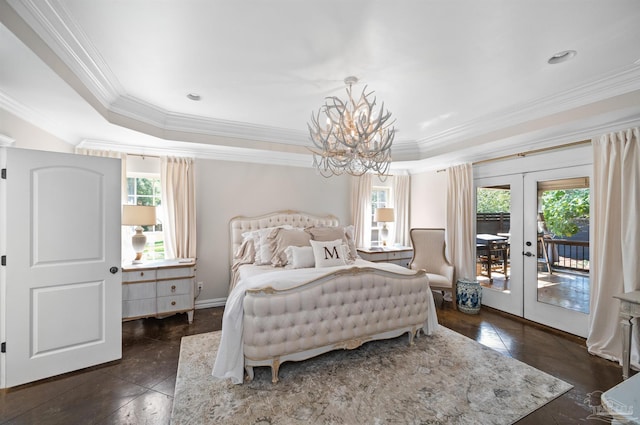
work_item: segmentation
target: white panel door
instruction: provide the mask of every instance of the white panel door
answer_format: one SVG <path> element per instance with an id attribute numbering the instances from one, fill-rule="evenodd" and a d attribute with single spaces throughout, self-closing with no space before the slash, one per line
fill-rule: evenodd
<path id="1" fill-rule="evenodd" d="M 3 306 L 4 340 L 6 347 L 3 362 L 1 387 L 9 387 L 121 358 L 121 315 L 120 232 L 121 186 L 120 161 L 115 159 L 7 148 L 5 153 L 6 179 L 2 181 L 6 237 L 3 244 L 7 262 L 3 269 L 3 289 L 6 293 Z"/>

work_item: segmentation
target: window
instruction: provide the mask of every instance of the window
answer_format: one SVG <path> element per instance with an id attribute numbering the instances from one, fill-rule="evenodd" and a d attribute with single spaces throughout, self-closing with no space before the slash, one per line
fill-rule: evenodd
<path id="1" fill-rule="evenodd" d="M 129 174 L 127 178 L 127 192 L 128 204 L 134 205 L 157 206 L 161 205 L 162 196 L 161 191 L 160 177 L 156 175 L 134 175 Z M 162 227 L 162 218 L 159 210 L 157 213 L 159 223 L 154 226 L 143 226 L 144 232 L 147 237 L 147 244 L 143 253 L 143 259 L 148 260 L 165 259 L 165 254 Z"/>
<path id="2" fill-rule="evenodd" d="M 372 189 L 371 201 L 372 205 L 371 228 L 371 240 L 372 246 L 380 246 L 380 226 L 375 220 L 375 213 L 377 208 L 382 208 L 391 207 L 390 187 L 378 187 L 374 186 Z"/>

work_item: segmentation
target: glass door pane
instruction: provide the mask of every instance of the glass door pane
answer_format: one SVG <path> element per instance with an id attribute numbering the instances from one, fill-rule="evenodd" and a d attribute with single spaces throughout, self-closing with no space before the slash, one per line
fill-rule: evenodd
<path id="1" fill-rule="evenodd" d="M 522 175 L 513 175 L 492 178 L 476 179 L 476 278 L 483 289 L 482 304 L 521 316 L 523 312 L 522 259 L 520 255 L 513 255 L 520 252 L 512 247 L 521 246 L 522 236 Z"/>
<path id="2" fill-rule="evenodd" d="M 537 322 L 581 336 L 586 336 L 588 327 L 590 285 L 589 272 L 589 180 L 590 166 L 582 166 L 524 174 L 524 317 Z"/>
<path id="3" fill-rule="evenodd" d="M 476 273 L 478 282 L 484 287 L 500 291 L 510 291 L 509 277 L 510 253 L 509 246 L 510 230 L 511 190 L 510 185 L 501 185 L 499 186 L 490 186 L 478 187 L 476 193 L 477 204 L 476 209 Z"/>
<path id="4" fill-rule="evenodd" d="M 590 287 L 589 274 L 589 201 L 590 195 L 588 178 L 573 178 L 538 182 L 538 247 L 538 280 L 537 301 L 585 313 L 589 314 Z"/>

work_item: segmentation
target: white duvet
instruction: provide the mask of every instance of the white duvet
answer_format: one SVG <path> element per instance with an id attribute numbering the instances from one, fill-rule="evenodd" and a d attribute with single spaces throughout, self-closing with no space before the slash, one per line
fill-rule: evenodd
<path id="1" fill-rule="evenodd" d="M 290 269 L 282 269 L 269 266 L 257 266 L 249 265 L 241 267 L 239 281 L 228 297 L 226 302 L 222 325 L 222 334 L 212 374 L 214 378 L 221 379 L 230 378 L 234 384 L 242 384 L 244 376 L 243 329 L 243 300 L 247 290 L 252 289 L 271 286 L 275 289 L 287 289 L 334 272 L 340 269 L 355 267 L 371 267 L 403 274 L 411 275 L 416 272 L 394 264 L 382 263 L 374 263 L 359 259 L 351 265 L 320 268 Z M 427 320 L 423 328 L 424 333 L 429 335 L 437 328 L 437 317 L 431 293 L 429 292 L 431 303 Z"/>

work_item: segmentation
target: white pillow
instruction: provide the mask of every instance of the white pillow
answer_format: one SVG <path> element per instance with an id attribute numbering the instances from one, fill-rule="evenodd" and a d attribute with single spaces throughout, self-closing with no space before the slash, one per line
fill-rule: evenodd
<path id="1" fill-rule="evenodd" d="M 242 234 L 243 238 L 253 238 L 255 251 L 255 264 L 260 265 L 271 264 L 271 260 L 273 255 L 270 244 L 268 240 L 268 237 L 275 229 L 280 228 L 292 229 L 293 227 L 289 225 L 281 225 L 283 226 L 272 227 L 246 232 Z"/>
<path id="2" fill-rule="evenodd" d="M 311 246 L 298 247 L 296 246 L 288 246 L 284 251 L 286 256 L 287 262 L 286 268 L 298 269 L 299 268 L 309 268 L 315 266 L 315 260 L 313 250 Z"/>
<path id="3" fill-rule="evenodd" d="M 345 255 L 345 250 L 343 246 L 343 239 L 338 239 L 333 241 L 316 241 L 312 240 L 310 241 L 313 251 L 316 268 L 346 265 L 346 261 L 347 255 Z"/>

